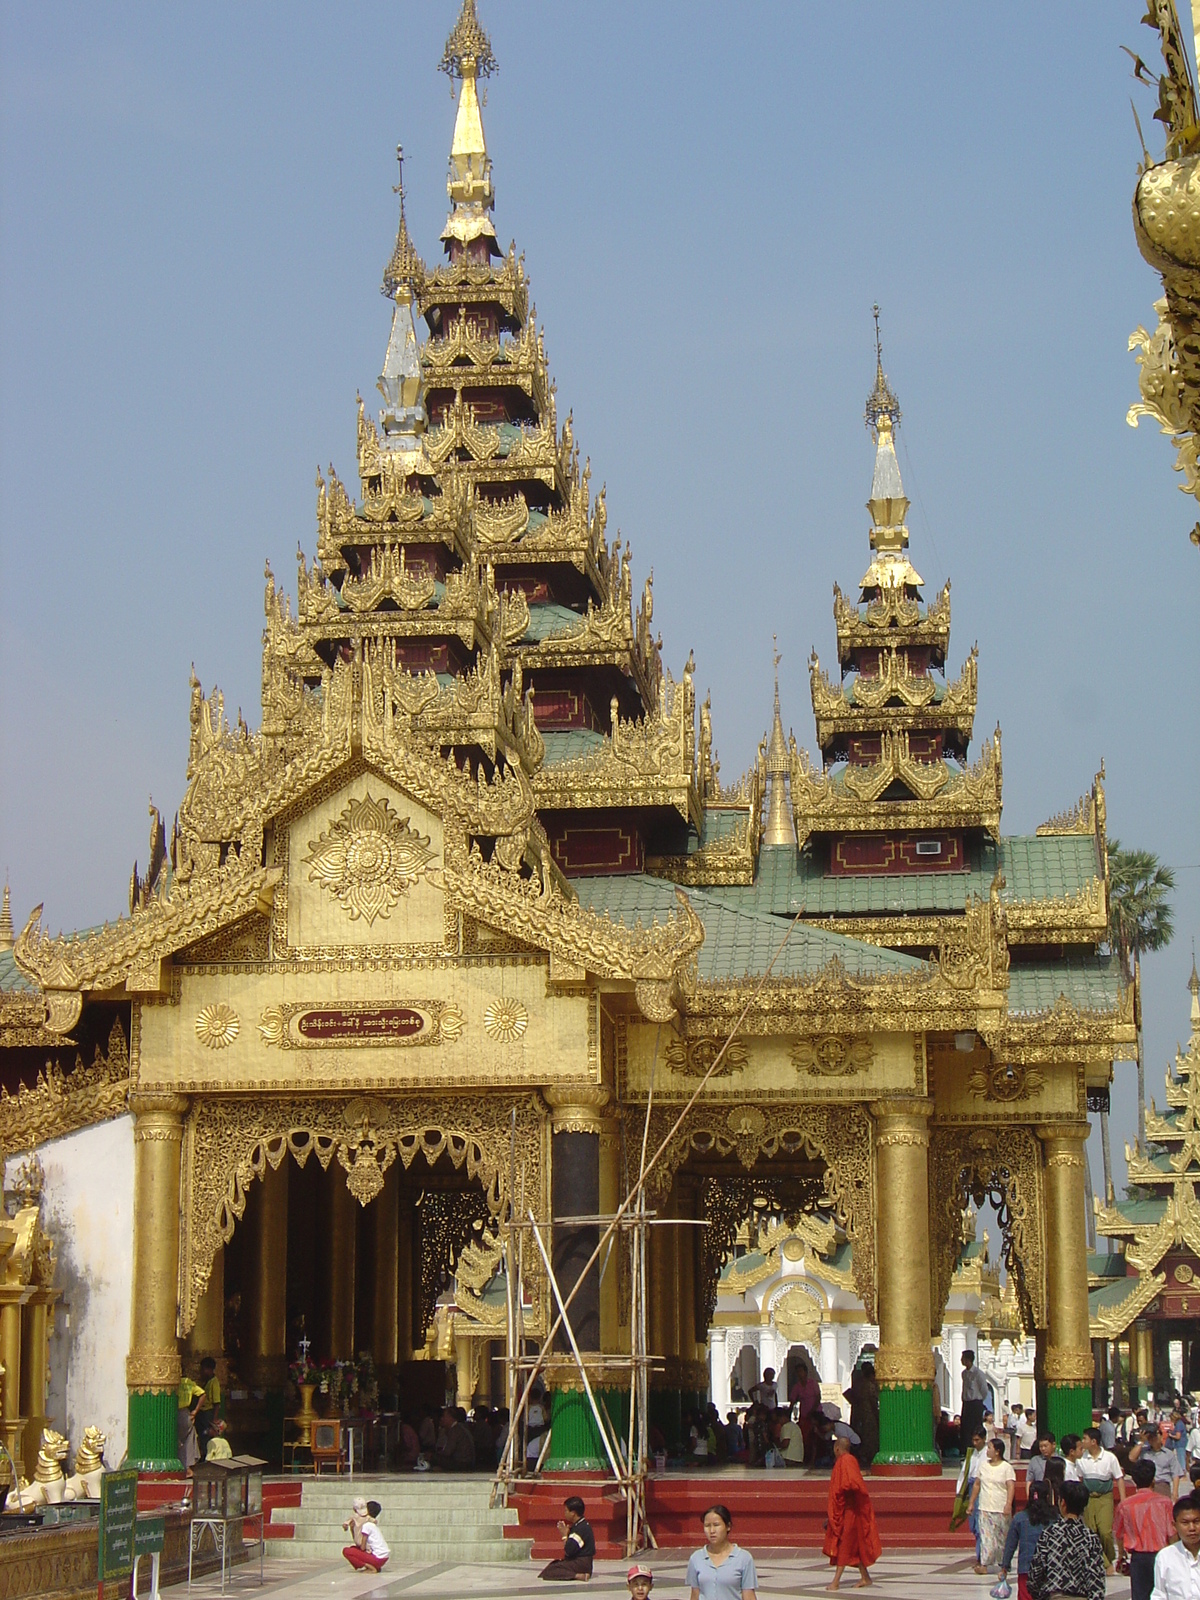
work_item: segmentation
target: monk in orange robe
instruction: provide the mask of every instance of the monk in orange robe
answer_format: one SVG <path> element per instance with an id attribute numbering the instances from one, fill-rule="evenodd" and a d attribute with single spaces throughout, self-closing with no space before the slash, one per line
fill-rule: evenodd
<path id="1" fill-rule="evenodd" d="M 822 1548 L 836 1570 L 827 1590 L 838 1590 L 843 1573 L 848 1566 L 857 1566 L 860 1573 L 858 1588 L 870 1586 L 872 1582 L 867 1570 L 882 1554 L 874 1512 L 858 1462 L 851 1453 L 851 1446 L 858 1438 L 846 1423 L 835 1423 L 833 1444 L 835 1460 L 829 1488 L 825 1539 Z"/>

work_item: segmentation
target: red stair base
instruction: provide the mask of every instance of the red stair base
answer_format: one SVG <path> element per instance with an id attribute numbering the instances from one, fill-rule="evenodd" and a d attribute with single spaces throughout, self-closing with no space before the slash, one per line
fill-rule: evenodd
<path id="1" fill-rule="evenodd" d="M 753 1476 L 671 1475 L 650 1478 L 647 1493 L 649 1523 L 660 1547 L 693 1549 L 702 1543 L 701 1516 L 714 1501 L 727 1505 L 733 1516 L 735 1538 L 746 1547 L 819 1549 L 823 1542 L 829 1479 L 810 1478 L 779 1470 Z M 520 1525 L 504 1529 L 507 1537 L 533 1538 L 533 1559 L 547 1560 L 561 1553 L 562 1541 L 556 1530 L 566 1496 L 580 1494 L 595 1533 L 598 1558 L 621 1558 L 625 1552 L 626 1508 L 619 1496 L 598 1476 L 555 1475 L 554 1479 L 516 1484 L 508 1502 L 519 1513 Z M 911 1476 L 905 1479 L 870 1477 L 868 1483 L 884 1549 L 969 1549 L 974 1541 L 965 1527 L 949 1532 L 955 1482 L 952 1476 Z"/>

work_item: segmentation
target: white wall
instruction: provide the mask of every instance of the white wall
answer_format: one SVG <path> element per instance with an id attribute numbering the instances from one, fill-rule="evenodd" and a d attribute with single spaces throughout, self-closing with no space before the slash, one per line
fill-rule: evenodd
<path id="1" fill-rule="evenodd" d="M 70 1439 L 72 1457 L 86 1426 L 96 1425 L 107 1435 L 106 1462 L 116 1467 L 125 1455 L 127 1423 L 125 1363 L 130 1337 L 133 1246 L 133 1118 L 126 1116 L 42 1145 L 38 1151 L 45 1173 L 41 1224 L 58 1246 L 57 1285 L 62 1291 L 50 1347 L 49 1415 Z M 5 1175 L 6 1188 L 13 1178 L 23 1156 L 9 1160 Z"/>

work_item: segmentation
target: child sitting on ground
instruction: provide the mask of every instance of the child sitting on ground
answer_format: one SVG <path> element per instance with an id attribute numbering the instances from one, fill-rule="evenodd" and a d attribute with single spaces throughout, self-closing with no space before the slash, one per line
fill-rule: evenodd
<path id="1" fill-rule="evenodd" d="M 365 1502 L 366 1518 L 355 1527 L 358 1508 L 364 1502 L 356 1500 L 350 1521 L 343 1526 L 349 1530 L 353 1528 L 353 1544 L 344 1548 L 343 1554 L 352 1567 L 358 1570 L 370 1569 L 376 1572 L 382 1570 L 390 1555 L 390 1550 L 379 1529 L 377 1520 L 381 1511 L 380 1503 L 373 1500 Z"/>
<path id="2" fill-rule="evenodd" d="M 549 1563 L 539 1574 L 539 1578 L 549 1581 L 586 1581 L 591 1579 L 595 1554 L 595 1537 L 585 1514 L 585 1504 L 579 1496 L 569 1496 L 564 1503 L 564 1518 L 557 1523 L 557 1530 L 564 1540 L 563 1557 Z"/>

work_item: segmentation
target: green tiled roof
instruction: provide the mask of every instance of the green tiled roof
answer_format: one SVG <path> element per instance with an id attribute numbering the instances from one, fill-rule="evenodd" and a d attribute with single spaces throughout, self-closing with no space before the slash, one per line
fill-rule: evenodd
<path id="1" fill-rule="evenodd" d="M 1004 901 L 1056 898 L 1077 892 L 1100 872 L 1094 842 L 1090 837 L 1025 836 L 1002 839 L 999 848 L 988 839 L 974 845 L 965 871 L 851 876 L 828 876 L 809 852 L 798 853 L 792 846 L 764 846 L 760 852 L 755 884 L 707 891 L 742 909 L 792 916 L 803 907 L 807 916 L 881 915 L 962 912 L 971 895 L 986 899 L 998 870 L 1005 877 Z M 727 827 L 738 813 L 706 813 L 706 821 L 721 817 Z"/>
<path id="2" fill-rule="evenodd" d="M 529 608 L 530 620 L 528 628 L 522 637 L 524 641 L 539 642 L 554 634 L 560 634 L 579 626 L 583 619 L 579 613 L 559 604 L 550 603 L 546 604 L 531 604 Z"/>
<path id="3" fill-rule="evenodd" d="M 698 956 L 698 976 L 704 982 L 720 982 L 763 973 L 789 926 L 782 918 L 758 911 L 740 909 L 729 903 L 727 890 L 719 897 L 708 890 L 690 889 L 687 896 L 705 928 L 705 939 Z M 893 973 L 928 970 L 925 961 L 802 924 L 796 926 L 772 971 L 781 978 L 812 976 L 823 970 L 836 955 L 852 976 L 867 978 Z M 573 879 L 572 884 L 582 904 L 627 925 L 667 920 L 677 906 L 674 885 L 643 874 Z"/>
<path id="4" fill-rule="evenodd" d="M 1113 1207 L 1128 1224 L 1135 1226 L 1156 1225 L 1163 1217 L 1167 1204 L 1166 1196 L 1149 1198 L 1126 1199 L 1119 1202 Z"/>
<path id="5" fill-rule="evenodd" d="M 586 755 L 604 742 L 604 735 L 594 730 L 581 728 L 575 729 L 541 731 L 546 750 L 545 766 L 550 766 Z"/>
<path id="6" fill-rule="evenodd" d="M 1104 1012 L 1115 1011 L 1119 1005 L 1121 982 L 1120 964 L 1117 958 L 1082 954 L 1052 963 L 1034 963 L 1014 962 L 1010 967 L 1009 978 L 1008 1009 L 1010 1014 L 1037 1012 L 1052 1009 L 1061 994 L 1077 1009 Z"/>
<path id="7" fill-rule="evenodd" d="M 1098 1276 L 1113 1279 L 1124 1279 L 1127 1272 L 1126 1256 L 1117 1252 L 1109 1253 L 1089 1253 L 1087 1259 L 1087 1270 L 1090 1276 Z"/>
<path id="8" fill-rule="evenodd" d="M 0 992 L 36 992 L 35 987 L 18 968 L 11 950 L 0 951 Z"/>
<path id="9" fill-rule="evenodd" d="M 1104 1309 L 1118 1305 L 1129 1296 L 1134 1286 L 1134 1280 L 1126 1278 L 1115 1278 L 1110 1282 L 1090 1290 L 1088 1294 L 1089 1312 L 1093 1318 Z"/>

